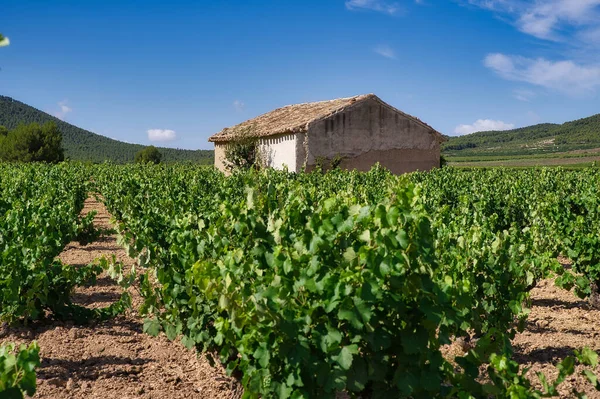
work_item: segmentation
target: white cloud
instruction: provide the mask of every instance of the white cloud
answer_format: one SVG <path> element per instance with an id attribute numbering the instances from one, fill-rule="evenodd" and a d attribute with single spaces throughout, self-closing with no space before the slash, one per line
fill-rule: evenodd
<path id="1" fill-rule="evenodd" d="M 457 0 L 463 3 L 492 11 L 511 23 L 519 30 L 524 33 L 540 39 L 560 43 L 559 49 L 568 49 L 561 60 L 554 60 L 543 58 L 534 58 L 496 53 L 488 54 L 483 63 L 501 77 L 508 80 L 528 83 L 540 87 L 576 96 L 595 93 L 600 86 L 600 66 L 595 58 L 600 48 L 600 0 Z M 514 97 L 522 101 L 529 101 L 536 95 L 522 90 L 515 90 Z"/>
<path id="2" fill-rule="evenodd" d="M 72 108 L 70 108 L 67 104 L 68 100 L 64 100 L 58 103 L 60 110 L 54 113 L 54 116 L 59 119 L 64 120 L 67 114 L 71 112 L 72 112 Z"/>
<path id="3" fill-rule="evenodd" d="M 376 53 L 386 58 L 392 59 L 396 59 L 396 54 L 394 50 L 390 46 L 386 45 L 378 45 L 372 50 Z"/>
<path id="4" fill-rule="evenodd" d="M 502 121 L 498 120 L 483 119 L 479 119 L 470 125 L 462 124 L 455 128 L 454 133 L 461 135 L 468 134 L 481 131 L 496 131 L 509 130 L 514 128 L 514 124 L 506 123 Z"/>
<path id="5" fill-rule="evenodd" d="M 547 0 L 545 1 L 537 1 L 532 5 L 524 10 L 519 17 L 517 25 L 521 31 L 542 39 L 559 40 L 561 35 L 558 31 L 565 27 L 573 27 L 576 29 L 588 29 L 589 26 L 598 26 L 598 22 L 600 0 Z"/>
<path id="6" fill-rule="evenodd" d="M 573 95 L 577 95 L 594 92 L 600 84 L 600 66 L 592 65 L 579 65 L 572 60 L 558 61 L 552 61 L 541 58 L 533 59 L 517 56 L 510 56 L 498 53 L 487 54 L 483 64 L 503 78 L 508 80 L 524 82 Z"/>
<path id="7" fill-rule="evenodd" d="M 519 30 L 525 33 L 544 40 L 571 42 L 570 34 L 587 44 L 600 44 L 593 41 L 595 37 L 594 33 L 600 26 L 600 0 L 467 0 L 468 4 L 506 15 Z"/>
<path id="8" fill-rule="evenodd" d="M 235 100 L 233 103 L 233 107 L 234 107 L 236 111 L 240 112 L 244 110 L 245 108 L 245 103 L 239 100 Z"/>
<path id="9" fill-rule="evenodd" d="M 533 91 L 528 89 L 526 89 L 520 88 L 522 89 L 517 89 L 513 90 L 513 94 L 514 98 L 518 99 L 518 100 L 526 102 L 530 102 L 536 95 L 537 94 Z"/>
<path id="10" fill-rule="evenodd" d="M 176 139 L 176 135 L 175 131 L 166 129 L 150 129 L 147 131 L 148 137 L 148 139 L 153 142 L 155 141 L 159 142 L 163 142 L 172 141 Z"/>
<path id="11" fill-rule="evenodd" d="M 347 0 L 345 3 L 346 8 L 350 10 L 354 10 L 363 9 L 375 11 L 380 12 L 391 15 L 397 14 L 401 9 L 397 2 L 392 2 L 384 0 Z"/>

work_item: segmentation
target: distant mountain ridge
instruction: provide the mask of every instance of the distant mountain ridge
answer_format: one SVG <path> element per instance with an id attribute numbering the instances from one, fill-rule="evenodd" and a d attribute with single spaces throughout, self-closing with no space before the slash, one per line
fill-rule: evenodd
<path id="1" fill-rule="evenodd" d="M 135 154 L 146 146 L 127 143 L 96 134 L 63 121 L 55 117 L 26 104 L 6 96 L 0 96 L 0 125 L 12 130 L 22 123 L 28 124 L 34 122 L 42 124 L 50 121 L 56 123 L 63 136 L 63 145 L 66 157 L 73 160 L 97 162 L 110 161 L 120 163 L 133 162 Z M 211 165 L 214 161 L 214 152 L 210 150 L 189 150 L 165 148 L 158 147 L 163 156 L 163 160 L 167 162 L 178 161 L 191 161 Z"/>
<path id="2" fill-rule="evenodd" d="M 592 116 L 560 124 L 545 123 L 506 131 L 495 131 L 479 132 L 463 136 L 451 137 L 442 145 L 442 150 L 445 156 L 474 156 L 497 155 L 528 155 L 544 153 L 560 152 L 600 147 L 600 113 Z"/>

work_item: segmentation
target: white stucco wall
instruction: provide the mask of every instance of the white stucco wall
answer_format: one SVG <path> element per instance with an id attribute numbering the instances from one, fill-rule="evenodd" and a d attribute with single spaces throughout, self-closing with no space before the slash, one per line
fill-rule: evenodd
<path id="1" fill-rule="evenodd" d="M 259 145 L 262 156 L 264 156 L 268 166 L 278 169 L 283 169 L 286 164 L 288 169 L 291 172 L 297 172 L 299 171 L 296 153 L 297 151 L 297 143 L 298 137 L 294 134 L 289 134 L 285 135 L 278 135 L 260 139 Z"/>

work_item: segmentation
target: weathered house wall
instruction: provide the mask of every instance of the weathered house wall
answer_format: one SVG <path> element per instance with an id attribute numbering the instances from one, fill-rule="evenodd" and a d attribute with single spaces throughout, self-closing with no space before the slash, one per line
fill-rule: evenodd
<path id="1" fill-rule="evenodd" d="M 344 157 L 340 167 L 364 171 L 368 170 L 377 162 L 396 174 L 420 170 L 428 170 L 434 167 L 439 167 L 440 155 L 440 146 L 436 135 L 430 127 L 416 121 L 373 99 L 370 99 L 359 103 L 327 118 L 311 123 L 308 128 L 308 139 L 305 145 L 307 169 L 312 169 L 319 158 L 330 160 L 338 156 Z"/>
<path id="2" fill-rule="evenodd" d="M 226 143 L 214 143 L 214 165 L 218 170 L 225 171 L 225 153 Z"/>

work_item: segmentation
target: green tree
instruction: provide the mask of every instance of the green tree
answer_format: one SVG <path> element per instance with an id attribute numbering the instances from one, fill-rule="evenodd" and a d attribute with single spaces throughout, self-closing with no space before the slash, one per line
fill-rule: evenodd
<path id="1" fill-rule="evenodd" d="M 162 156 L 160 152 L 155 146 L 149 146 L 136 153 L 135 158 L 135 163 L 150 163 L 157 164 L 161 162 Z"/>
<path id="2" fill-rule="evenodd" d="M 50 122 L 43 125 L 35 123 L 27 125 L 20 125 L 15 129 L 4 135 L 2 132 L 6 132 L 6 129 L 0 131 L 0 160 L 4 161 L 19 162 L 45 162 L 54 163 L 64 161 L 64 152 L 62 148 L 62 134 L 54 123 Z"/>

